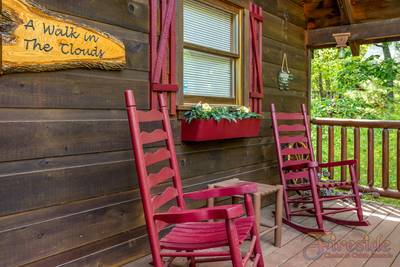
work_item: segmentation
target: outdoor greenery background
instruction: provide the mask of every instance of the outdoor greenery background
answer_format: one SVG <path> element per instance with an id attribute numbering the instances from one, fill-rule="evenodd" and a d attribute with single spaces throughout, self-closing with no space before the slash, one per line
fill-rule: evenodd
<path id="1" fill-rule="evenodd" d="M 385 120 L 400 120 L 400 42 L 361 45 L 360 56 L 353 57 L 348 47 L 345 52 L 345 58 L 339 59 L 337 48 L 315 50 L 312 62 L 312 96 L 311 114 L 313 118 L 319 117 Z M 382 175 L 381 163 L 382 159 L 382 141 L 381 130 L 375 129 L 375 187 L 381 187 Z M 396 130 L 390 130 L 390 172 L 390 188 L 396 189 L 396 172 L 397 164 L 396 149 L 397 143 Z M 367 129 L 361 129 L 361 184 L 367 184 Z M 335 160 L 340 160 L 340 128 L 335 128 Z M 348 158 L 353 158 L 353 130 L 348 128 Z M 327 162 L 327 127 L 324 127 L 323 136 L 323 160 Z M 340 177 L 340 168 L 335 171 L 335 177 Z M 313 133 L 314 139 L 316 131 L 314 126 Z"/>

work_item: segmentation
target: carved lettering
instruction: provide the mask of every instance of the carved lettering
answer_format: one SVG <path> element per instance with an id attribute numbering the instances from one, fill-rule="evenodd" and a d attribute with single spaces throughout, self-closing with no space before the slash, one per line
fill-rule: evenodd
<path id="1" fill-rule="evenodd" d="M 35 30 L 35 26 L 34 28 L 33 20 L 31 19 L 24 25 L 26 31 L 27 30 L 29 29 L 27 28 L 31 28 L 34 32 Z"/>
<path id="2" fill-rule="evenodd" d="M 25 39 L 24 38 L 25 45 L 25 49 L 28 50 L 32 49 L 33 51 L 38 50 L 46 52 L 49 52 L 53 50 L 53 47 L 49 44 L 48 43 L 42 44 L 35 38 L 36 39 L 29 39 L 31 40 Z"/>
<path id="3" fill-rule="evenodd" d="M 3 23 L 8 23 L 14 27 L 5 27 L 9 32 L 7 36 L 12 36 L 15 38 L 3 38 L 2 43 L 2 47 L 3 53 L 1 66 L 3 73 L 12 72 L 54 70 L 79 67 L 100 68 L 109 70 L 114 69 L 122 69 L 126 62 L 125 55 L 125 48 L 123 42 L 108 34 L 84 25 L 79 24 L 43 8 L 32 4 L 26 0 L 1 0 L 3 12 L 14 15 L 10 17 L 11 22 L 4 22 L 0 21 L 0 27 L 4 27 Z"/>

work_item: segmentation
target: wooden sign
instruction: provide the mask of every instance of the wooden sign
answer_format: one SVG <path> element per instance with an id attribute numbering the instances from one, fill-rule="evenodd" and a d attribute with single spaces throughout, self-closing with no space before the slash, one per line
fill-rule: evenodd
<path id="1" fill-rule="evenodd" d="M 2 35 L 1 56 L 1 69 L 2 73 L 29 71 L 47 71 L 71 68 L 85 67 L 90 68 L 99 68 L 109 70 L 122 69 L 126 62 L 125 57 L 125 48 L 123 43 L 116 38 L 108 34 L 84 25 L 79 24 L 47 10 L 28 0 L 2 0 L 2 5 L 0 25 L 0 30 Z"/>

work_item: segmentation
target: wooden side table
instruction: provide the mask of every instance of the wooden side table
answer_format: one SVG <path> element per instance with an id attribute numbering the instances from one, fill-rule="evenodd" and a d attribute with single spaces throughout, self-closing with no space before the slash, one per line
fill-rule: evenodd
<path id="1" fill-rule="evenodd" d="M 283 187 L 280 185 L 270 185 L 266 184 L 256 183 L 257 185 L 258 191 L 253 194 L 253 200 L 255 212 L 255 217 L 259 232 L 261 236 L 266 234 L 274 230 L 275 232 L 274 241 L 275 247 L 281 247 L 282 233 L 282 220 L 283 198 Z M 275 215 L 275 225 L 272 226 L 262 222 L 261 219 L 261 199 L 262 197 L 276 192 Z M 221 187 L 234 186 L 241 183 L 247 183 L 236 178 L 217 183 L 208 185 L 209 188 L 216 188 Z M 213 207 L 215 201 L 212 197 L 208 201 L 208 207 Z M 238 202 L 235 198 L 239 198 L 242 196 L 235 196 L 233 202 Z M 261 227 L 266 227 L 268 228 L 262 231 Z"/>

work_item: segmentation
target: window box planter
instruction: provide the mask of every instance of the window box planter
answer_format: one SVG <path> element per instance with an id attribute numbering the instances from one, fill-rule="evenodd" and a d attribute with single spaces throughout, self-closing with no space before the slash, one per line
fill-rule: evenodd
<path id="1" fill-rule="evenodd" d="M 196 142 L 216 140 L 230 139 L 239 138 L 254 137 L 258 136 L 261 123 L 261 119 L 255 118 L 237 120 L 237 122 L 231 121 L 224 119 L 218 122 L 218 121 L 210 119 L 211 120 L 194 119 L 189 123 L 185 120 L 181 120 L 181 133 L 182 141 L 189 141 Z"/>

